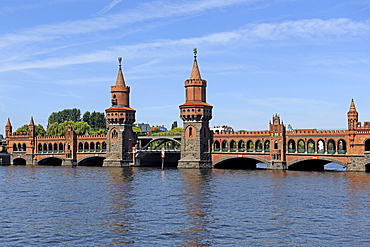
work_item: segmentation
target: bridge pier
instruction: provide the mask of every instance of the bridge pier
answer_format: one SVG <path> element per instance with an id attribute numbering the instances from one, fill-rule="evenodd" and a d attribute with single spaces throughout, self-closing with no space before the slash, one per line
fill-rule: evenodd
<path id="1" fill-rule="evenodd" d="M 351 161 L 348 163 L 347 167 L 347 171 L 356 172 L 365 172 L 366 170 L 366 165 L 370 163 L 370 156 L 369 154 L 365 154 L 365 156 L 359 157 L 353 157 Z"/>
<path id="2" fill-rule="evenodd" d="M 77 166 L 77 161 L 74 159 L 63 159 L 62 164 L 62 166 Z"/>
<path id="3" fill-rule="evenodd" d="M 270 161 L 267 165 L 267 168 L 265 169 L 272 170 L 287 170 L 287 165 L 285 161 L 281 161 L 274 160 Z"/>

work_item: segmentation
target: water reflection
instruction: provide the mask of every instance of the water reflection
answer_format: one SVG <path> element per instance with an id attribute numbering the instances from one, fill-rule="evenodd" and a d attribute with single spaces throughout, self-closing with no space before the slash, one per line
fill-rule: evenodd
<path id="1" fill-rule="evenodd" d="M 106 204 L 107 207 L 106 212 L 103 213 L 105 220 L 102 225 L 103 228 L 107 228 L 116 236 L 112 240 L 112 245 L 132 244 L 135 242 L 131 239 L 125 238 L 132 229 L 133 227 L 133 223 L 135 220 L 130 210 L 133 208 L 132 197 L 132 183 L 134 179 L 135 172 L 135 168 L 128 167 L 126 168 L 107 168 L 108 174 L 108 196 Z"/>
<path id="2" fill-rule="evenodd" d="M 209 230 L 206 229 L 211 218 L 210 211 L 211 202 L 210 199 L 212 192 L 210 183 L 212 171 L 208 170 L 196 170 L 192 169 L 190 170 L 181 170 L 183 185 L 183 194 L 182 196 L 187 210 L 183 213 L 187 215 L 187 219 L 188 223 L 181 233 L 184 234 L 184 238 L 182 246 L 211 246 L 204 239 L 210 236 Z"/>

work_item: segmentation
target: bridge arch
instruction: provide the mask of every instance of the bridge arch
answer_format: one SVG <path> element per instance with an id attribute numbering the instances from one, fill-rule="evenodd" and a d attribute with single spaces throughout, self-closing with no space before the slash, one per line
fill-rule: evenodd
<path id="1" fill-rule="evenodd" d="M 13 161 L 13 165 L 26 165 L 26 160 L 22 158 L 15 158 Z"/>
<path id="2" fill-rule="evenodd" d="M 287 165 L 288 170 L 317 170 L 322 171 L 324 170 L 324 166 L 329 163 L 335 163 L 347 168 L 348 164 L 344 162 L 332 158 L 324 157 L 319 157 L 315 158 L 309 157 L 303 157 L 305 158 L 301 158 L 288 162 Z"/>
<path id="3" fill-rule="evenodd" d="M 140 149 L 144 149 L 145 150 L 154 145 L 154 150 L 158 149 L 163 144 L 167 142 L 172 142 L 172 147 L 175 149 L 181 146 L 181 142 L 173 138 L 167 137 L 162 137 L 158 136 L 157 138 L 154 138 L 151 140 L 144 146 Z M 154 143 L 157 142 L 159 143 Z"/>
<path id="4" fill-rule="evenodd" d="M 86 156 L 77 160 L 77 166 L 93 166 L 98 167 L 103 166 L 103 161 L 104 163 L 105 157 L 103 156 L 89 155 L 87 156 Z"/>
<path id="5" fill-rule="evenodd" d="M 213 162 L 213 168 L 224 169 L 257 169 L 257 164 L 259 163 L 263 163 L 268 164 L 268 160 L 266 160 L 262 158 L 250 155 L 242 155 L 244 156 L 236 155 L 232 155 L 230 156 L 224 157 L 217 160 Z"/>
<path id="6" fill-rule="evenodd" d="M 62 157 L 56 156 L 52 156 L 54 157 L 45 157 L 41 158 L 38 160 L 37 161 L 37 165 L 44 165 L 57 166 L 61 166 L 63 164 L 64 160 Z"/>

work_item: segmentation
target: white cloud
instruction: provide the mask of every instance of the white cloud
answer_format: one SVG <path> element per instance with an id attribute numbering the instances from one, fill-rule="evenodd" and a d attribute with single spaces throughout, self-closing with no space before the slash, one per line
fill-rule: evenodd
<path id="1" fill-rule="evenodd" d="M 116 5 L 122 1 L 123 0 L 113 0 L 111 3 L 106 6 L 100 11 L 97 13 L 100 15 L 102 15 L 109 11 L 111 9 Z"/>

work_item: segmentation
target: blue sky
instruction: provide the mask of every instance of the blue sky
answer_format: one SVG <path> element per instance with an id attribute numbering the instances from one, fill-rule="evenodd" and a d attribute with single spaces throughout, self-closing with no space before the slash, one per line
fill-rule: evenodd
<path id="1" fill-rule="evenodd" d="M 117 57 L 123 57 L 122 66 L 126 82 L 131 88 L 131 107 L 137 110 L 136 121 L 169 127 L 175 119 L 180 123 L 178 106 L 185 101 L 184 81 L 189 78 L 193 60 L 192 48 L 198 48 L 198 60 L 202 78 L 208 81 L 208 102 L 214 106 L 211 126 L 226 124 L 238 130 L 266 130 L 273 114 L 279 114 L 284 122 L 298 128 L 337 129 L 348 127 L 346 116 L 352 97 L 355 101 L 361 122 L 370 120 L 370 107 L 368 103 L 370 88 L 370 0 L 181 0 L 143 1 L 121 0 L 18 0 L 14 1 L 2 1 L 0 8 L 0 122 L 4 127 L 9 116 L 14 129 L 28 123 L 32 115 L 36 123 L 46 126 L 48 117 L 51 113 L 65 109 L 78 108 L 82 111 L 103 111 L 110 106 L 110 86 L 114 84 L 118 67 Z"/>

